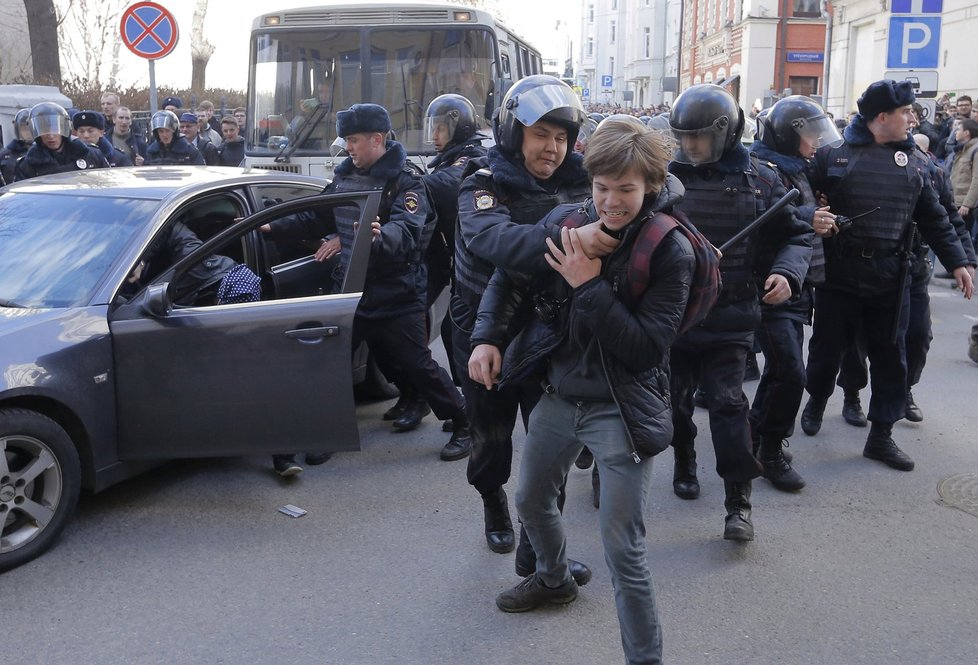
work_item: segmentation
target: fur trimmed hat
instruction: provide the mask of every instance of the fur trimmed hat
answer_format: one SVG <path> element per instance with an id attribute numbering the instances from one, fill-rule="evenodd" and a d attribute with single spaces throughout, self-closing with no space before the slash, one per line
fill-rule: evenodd
<path id="1" fill-rule="evenodd" d="M 173 96 L 169 96 L 164 98 L 160 106 L 164 109 L 168 106 L 173 106 L 177 108 L 183 108 L 183 103 L 180 97 Z"/>
<path id="2" fill-rule="evenodd" d="M 84 110 L 74 114 L 72 118 L 72 127 L 76 130 L 82 127 L 93 127 L 105 131 L 105 121 L 103 115 L 99 112 L 88 110 Z"/>
<path id="3" fill-rule="evenodd" d="M 337 135 L 344 138 L 352 134 L 361 133 L 378 133 L 385 134 L 393 128 L 388 112 L 381 106 L 369 103 L 352 105 L 349 109 L 338 112 L 336 123 Z"/>
<path id="4" fill-rule="evenodd" d="M 880 80 L 871 84 L 857 101 L 857 106 L 860 114 L 868 122 L 881 113 L 888 112 L 901 107 L 911 105 L 916 101 L 911 81 Z"/>

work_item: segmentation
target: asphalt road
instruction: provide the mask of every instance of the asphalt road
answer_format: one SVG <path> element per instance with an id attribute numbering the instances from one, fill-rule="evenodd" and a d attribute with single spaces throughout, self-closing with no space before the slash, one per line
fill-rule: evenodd
<path id="1" fill-rule="evenodd" d="M 505 615 L 493 606 L 496 593 L 516 583 L 512 555 L 493 555 L 483 543 L 481 501 L 465 480 L 465 462 L 443 463 L 436 457 L 447 436 L 430 416 L 416 433 L 391 434 L 378 417 L 389 404 L 361 406 L 362 452 L 339 455 L 290 482 L 277 479 L 265 458 L 176 462 L 82 501 L 77 514 L 54 549 L 40 559 L 0 576 L 0 663 L 330 664 L 575 665 L 622 662 L 615 611 L 590 497 L 590 473 L 573 470 L 566 511 L 572 556 L 593 566 L 594 579 L 570 606 L 519 615 Z M 974 664 L 978 658 L 978 516 L 941 503 L 937 484 L 954 475 L 960 492 L 978 504 L 978 452 L 973 431 L 977 367 L 966 357 L 967 335 L 978 311 L 939 280 L 932 285 L 935 341 L 917 397 L 926 421 L 895 426 L 896 441 L 916 459 L 917 470 L 905 474 L 860 457 L 865 434 L 841 420 L 841 394 L 830 400 L 822 433 L 813 438 L 798 432 L 790 447 L 809 486 L 794 496 L 775 491 L 764 480 L 754 483 L 756 542 L 745 546 L 722 541 L 723 495 L 703 413 L 699 418 L 702 498 L 685 502 L 672 495 L 670 453 L 658 458 L 647 525 L 668 664 Z M 288 502 L 309 511 L 295 520 L 276 511 Z"/>

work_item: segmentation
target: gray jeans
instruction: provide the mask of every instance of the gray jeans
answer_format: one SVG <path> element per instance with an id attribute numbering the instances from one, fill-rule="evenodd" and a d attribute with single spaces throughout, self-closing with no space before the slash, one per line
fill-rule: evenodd
<path id="1" fill-rule="evenodd" d="M 567 565 L 565 533 L 557 502 L 560 487 L 584 445 L 593 453 L 601 478 L 599 520 L 606 561 L 611 574 L 624 652 L 628 665 L 661 664 L 661 632 L 648 560 L 644 517 L 652 475 L 651 458 L 636 464 L 630 453 L 627 434 L 617 406 L 612 402 L 574 402 L 553 394 L 545 394 L 532 412 L 521 463 L 516 505 L 521 519 L 537 555 L 537 573 L 546 585 L 556 587 L 571 579 Z"/>

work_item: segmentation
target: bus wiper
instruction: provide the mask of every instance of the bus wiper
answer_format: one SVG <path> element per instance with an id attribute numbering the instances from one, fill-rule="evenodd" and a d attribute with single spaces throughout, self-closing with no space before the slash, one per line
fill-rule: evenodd
<path id="1" fill-rule="evenodd" d="M 316 107 L 308 118 L 303 124 L 296 136 L 294 141 L 290 140 L 279 152 L 274 161 L 277 163 L 287 161 L 296 150 L 308 139 L 324 118 L 328 115 L 331 105 L 320 102 Z"/>
<path id="2" fill-rule="evenodd" d="M 0 298 L 0 307 L 15 308 L 24 308 L 24 306 L 15 302 L 11 300 L 5 299 Z"/>

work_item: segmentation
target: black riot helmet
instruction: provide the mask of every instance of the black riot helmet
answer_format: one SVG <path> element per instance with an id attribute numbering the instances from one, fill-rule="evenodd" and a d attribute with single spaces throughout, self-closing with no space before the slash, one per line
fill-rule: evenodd
<path id="1" fill-rule="evenodd" d="M 771 107 L 760 110 L 755 118 L 756 126 L 754 139 L 757 141 L 763 141 L 764 136 L 767 128 L 766 127 L 767 119 L 770 113 Z"/>
<path id="2" fill-rule="evenodd" d="M 15 140 L 18 140 L 27 143 L 31 142 L 35 138 L 31 127 L 30 112 L 30 108 L 25 108 L 19 110 L 15 115 L 13 122 Z"/>
<path id="3" fill-rule="evenodd" d="M 839 147 L 844 142 L 833 120 L 828 116 L 820 105 L 807 96 L 793 95 L 781 99 L 771 108 L 765 121 L 765 129 L 761 139 L 765 145 L 781 154 L 799 157 L 802 139 L 810 151 L 825 145 Z M 810 153 L 801 156 L 810 158 Z"/>
<path id="4" fill-rule="evenodd" d="M 151 118 L 151 130 L 154 136 L 158 138 L 157 133 L 157 129 L 170 129 L 175 135 L 179 133 L 179 120 L 174 112 L 167 110 L 162 110 L 155 112 Z"/>
<path id="5" fill-rule="evenodd" d="M 745 122 L 744 114 L 733 97 L 725 88 L 712 84 L 700 84 L 688 88 L 676 99 L 671 110 L 669 120 L 672 131 L 677 143 L 674 161 L 697 165 L 717 162 L 724 154 L 738 143 L 743 133 Z"/>
<path id="6" fill-rule="evenodd" d="M 577 95 L 570 86 L 556 78 L 548 75 L 531 75 L 516 82 L 505 95 L 493 121 L 493 130 L 496 143 L 504 153 L 519 154 L 522 148 L 523 128 L 531 126 L 541 120 L 562 126 L 568 131 L 568 144 L 572 150 L 582 126 L 587 118 Z"/>
<path id="7" fill-rule="evenodd" d="M 461 144 L 474 136 L 477 130 L 475 107 L 469 99 L 459 94 L 446 94 L 436 97 L 428 106 L 425 119 L 425 143 L 434 143 L 436 129 L 440 126 L 445 126 L 449 144 Z"/>
<path id="8" fill-rule="evenodd" d="M 30 108 L 29 117 L 30 126 L 33 136 L 38 139 L 45 134 L 58 134 L 67 139 L 71 136 L 71 123 L 68 113 L 65 108 L 55 102 L 42 102 Z"/>

